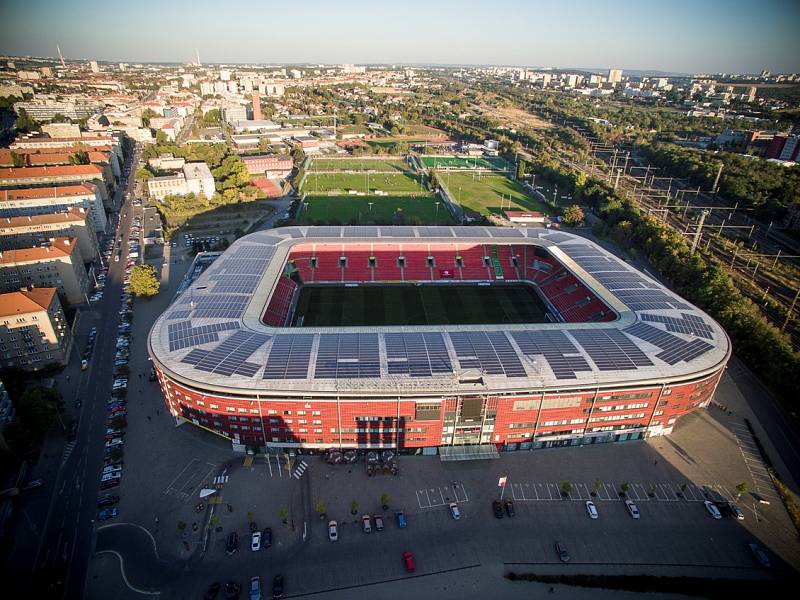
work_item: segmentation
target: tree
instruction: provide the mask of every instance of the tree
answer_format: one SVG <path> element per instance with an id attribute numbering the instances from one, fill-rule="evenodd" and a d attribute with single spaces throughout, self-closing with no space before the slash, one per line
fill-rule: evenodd
<path id="1" fill-rule="evenodd" d="M 63 404 L 62 395 L 54 389 L 37 386 L 26 391 L 15 404 L 18 417 L 21 426 L 27 433 L 31 440 L 37 442 L 53 427 L 56 422 L 59 410 Z"/>
<path id="2" fill-rule="evenodd" d="M 572 205 L 565 208 L 563 214 L 563 220 L 566 225 L 572 226 L 576 226 L 580 224 L 584 221 L 584 214 L 580 206 L 576 205 Z"/>
<path id="3" fill-rule="evenodd" d="M 146 108 L 141 115 L 142 122 L 145 127 L 149 127 L 150 119 L 159 115 L 153 110 L 149 108 Z"/>
<path id="4" fill-rule="evenodd" d="M 26 110 L 20 107 L 15 124 L 16 130 L 21 133 L 27 133 L 39 128 L 39 124 L 34 119 L 30 118 Z"/>
<path id="5" fill-rule="evenodd" d="M 596 479 L 593 485 L 593 495 L 596 496 L 599 492 L 599 491 L 602 486 L 602 482 L 598 479 Z"/>
<path id="6" fill-rule="evenodd" d="M 157 130 L 156 133 L 156 143 L 159 144 L 165 144 L 169 141 L 168 140 L 166 133 L 162 130 Z"/>
<path id="7" fill-rule="evenodd" d="M 178 531 L 183 532 L 186 528 L 187 526 L 186 522 L 182 521 L 183 520 L 178 520 L 176 525 Z"/>
<path id="8" fill-rule="evenodd" d="M 12 162 L 13 167 L 18 168 L 24 167 L 26 162 L 25 156 L 17 153 L 12 150 L 10 154 L 11 154 Z"/>
<path id="9" fill-rule="evenodd" d="M 567 497 L 568 497 L 572 488 L 572 484 L 568 481 L 564 481 L 561 485 L 561 490 L 562 496 Z"/>
<path id="10" fill-rule="evenodd" d="M 526 164 L 523 159 L 518 159 L 516 173 L 516 180 L 522 180 L 525 176 L 525 170 Z"/>
<path id="11" fill-rule="evenodd" d="M 90 160 L 88 152 L 85 150 L 80 150 L 70 157 L 70 164 L 77 165 L 86 165 L 90 164 Z"/>
<path id="12" fill-rule="evenodd" d="M 358 513 L 358 509 L 359 507 L 358 502 L 354 499 L 353 498 L 350 505 L 351 513 L 354 515 Z"/>
<path id="13" fill-rule="evenodd" d="M 746 482 L 741 482 L 743 483 L 739 483 L 736 487 L 737 493 L 737 498 L 741 498 L 742 495 L 748 492 L 748 486 Z"/>
<path id="14" fill-rule="evenodd" d="M 144 181 L 155 176 L 146 168 L 142 167 L 137 169 L 135 173 L 134 178 L 139 181 Z"/>
<path id="15" fill-rule="evenodd" d="M 321 519 L 325 519 L 326 507 L 326 503 L 322 501 L 319 501 L 315 506 L 315 511 L 317 512 Z"/>
<path id="16" fill-rule="evenodd" d="M 288 512 L 285 506 L 281 505 L 279 508 L 279 517 L 282 523 L 286 525 L 288 517 Z"/>
<path id="17" fill-rule="evenodd" d="M 626 482 L 621 485 L 621 492 L 623 496 L 627 495 L 630 488 L 630 484 Z"/>
<path id="18" fill-rule="evenodd" d="M 138 297 L 143 297 L 148 298 L 158 294 L 160 289 L 160 284 L 155 267 L 151 265 L 146 264 L 144 265 L 136 265 L 132 268 L 130 280 L 130 287 L 132 292 Z"/>
<path id="19" fill-rule="evenodd" d="M 388 493 L 383 493 L 381 497 L 381 503 L 383 510 L 387 510 L 389 505 L 390 497 Z"/>

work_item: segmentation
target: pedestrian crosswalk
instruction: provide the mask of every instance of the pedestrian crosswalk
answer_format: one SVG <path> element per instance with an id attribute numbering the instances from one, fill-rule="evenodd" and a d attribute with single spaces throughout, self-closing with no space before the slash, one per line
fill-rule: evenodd
<path id="1" fill-rule="evenodd" d="M 64 448 L 62 455 L 62 466 L 66 463 L 74 449 L 76 445 L 77 441 L 73 441 L 67 443 Z"/>
<path id="2" fill-rule="evenodd" d="M 307 463 L 301 459 L 294 470 L 293 477 L 299 480 L 303 475 L 308 467 Z"/>
<path id="3" fill-rule="evenodd" d="M 214 477 L 213 482 L 214 485 L 223 485 L 228 482 L 229 477 L 227 476 L 229 475 L 222 475 Z"/>

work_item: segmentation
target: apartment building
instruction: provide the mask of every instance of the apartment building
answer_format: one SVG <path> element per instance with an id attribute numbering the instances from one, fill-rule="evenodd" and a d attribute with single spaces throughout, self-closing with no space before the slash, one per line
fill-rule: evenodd
<path id="1" fill-rule="evenodd" d="M 203 194 L 207 198 L 211 198 L 215 191 L 214 179 L 209 168 L 205 163 L 186 163 L 183 167 L 182 171 L 171 175 L 160 177 L 155 177 L 147 180 L 149 196 L 160 200 L 169 195 L 185 195 L 191 193 L 198 195 Z"/>
<path id="2" fill-rule="evenodd" d="M 107 174 L 104 168 L 99 165 L 84 165 L 54 166 L 11 168 L 0 168 L 0 188 L 31 187 L 40 187 L 62 185 L 73 185 L 88 182 L 94 183 L 100 192 L 105 206 L 110 204 L 111 199 L 110 194 L 115 188 L 114 178 L 106 179 Z"/>
<path id="3" fill-rule="evenodd" d="M 275 154 L 267 155 L 242 156 L 242 160 L 247 168 L 248 172 L 252 175 L 265 175 L 269 178 L 284 178 L 291 174 L 293 167 L 293 161 L 291 157 L 284 155 Z"/>
<path id="4" fill-rule="evenodd" d="M 72 346 L 72 336 L 55 288 L 31 288 L 0 294 L 0 367 L 30 370 L 37 370 L 53 363 L 67 364 Z"/>
<path id="5" fill-rule="evenodd" d="M 89 281 L 76 238 L 53 238 L 47 246 L 31 247 L 4 251 L 0 251 L 0 292 L 11 292 L 26 287 L 53 287 L 57 289 L 59 297 L 64 304 L 77 305 L 86 302 L 89 289 Z"/>
<path id="6" fill-rule="evenodd" d="M 8 218 L 66 212 L 74 208 L 79 208 L 88 212 L 91 216 L 95 232 L 105 232 L 108 223 L 102 197 L 95 185 L 91 183 L 83 183 L 79 185 L 30 188 L 16 188 L 0 190 L 0 217 Z"/>
<path id="7" fill-rule="evenodd" d="M 85 209 L 73 207 L 66 212 L 38 215 L 0 218 L 0 251 L 36 246 L 46 244 L 51 239 L 57 237 L 75 238 L 82 257 L 85 262 L 92 262 L 99 259 L 99 247 L 90 214 Z"/>

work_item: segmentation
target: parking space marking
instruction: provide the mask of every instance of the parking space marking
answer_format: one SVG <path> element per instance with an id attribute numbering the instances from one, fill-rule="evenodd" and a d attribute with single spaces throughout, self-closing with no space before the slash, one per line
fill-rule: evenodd
<path id="1" fill-rule="evenodd" d="M 607 501 L 614 500 L 618 499 L 618 494 L 615 488 L 613 483 L 610 484 L 606 483 L 602 483 L 600 498 Z M 604 495 L 601 494 L 604 492 Z"/>
<path id="2" fill-rule="evenodd" d="M 464 503 L 469 502 L 469 498 L 463 485 L 458 483 L 452 483 L 448 486 L 440 486 L 432 488 L 414 490 L 420 509 L 426 509 L 445 506 L 451 502 Z"/>
<path id="3" fill-rule="evenodd" d="M 738 423 L 729 423 L 735 437 L 737 445 L 755 485 L 755 491 L 759 496 L 771 500 L 778 500 L 779 497 L 773 481 L 764 463 L 751 432 L 744 424 Z"/>

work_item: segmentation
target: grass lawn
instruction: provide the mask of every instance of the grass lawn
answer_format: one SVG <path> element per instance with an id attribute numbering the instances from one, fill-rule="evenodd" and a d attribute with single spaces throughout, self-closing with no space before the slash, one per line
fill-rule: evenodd
<path id="1" fill-rule="evenodd" d="M 494 170 L 510 170 L 513 166 L 501 157 L 470 157 L 444 156 L 421 156 L 421 161 L 426 168 L 452 169 L 471 169 L 480 168 Z"/>
<path id="2" fill-rule="evenodd" d="M 346 192 L 350 190 L 367 193 L 377 190 L 393 193 L 408 193 L 421 192 L 420 180 L 421 175 L 407 172 L 389 175 L 385 174 L 370 175 L 366 172 L 362 174 L 341 173 L 323 174 L 316 174 L 312 172 L 307 175 L 301 192 L 306 193 L 331 192 Z"/>
<path id="3" fill-rule="evenodd" d="M 320 158 L 312 160 L 310 167 L 309 172 L 320 171 L 390 171 L 405 172 L 411 169 L 406 160 L 402 158 L 382 158 L 378 159 L 360 158 L 353 158 L 331 159 Z"/>
<path id="4" fill-rule="evenodd" d="M 378 139 L 368 140 L 367 144 L 374 147 L 385 148 L 391 147 L 399 143 L 408 144 L 413 144 L 425 142 L 431 139 L 430 137 L 383 137 Z"/>
<path id="5" fill-rule="evenodd" d="M 432 194 L 426 193 L 418 195 L 376 196 L 343 196 L 309 195 L 305 197 L 305 204 L 300 208 L 299 224 L 328 223 L 337 223 L 344 224 L 353 223 L 364 224 L 368 223 L 383 224 L 452 224 L 453 220 L 444 203 Z M 396 220 L 395 215 L 400 208 L 402 219 Z M 437 200 L 439 205 L 437 210 L 436 204 Z"/>
<path id="6" fill-rule="evenodd" d="M 545 214 L 551 214 L 552 210 L 542 202 L 529 196 L 519 184 L 502 175 L 490 174 L 446 172 L 439 172 L 439 178 L 448 188 L 453 197 L 460 202 L 464 208 L 473 210 L 485 215 L 492 214 L 502 214 L 501 204 L 503 198 L 503 209 L 535 211 Z M 509 194 L 511 201 L 509 207 Z"/>

